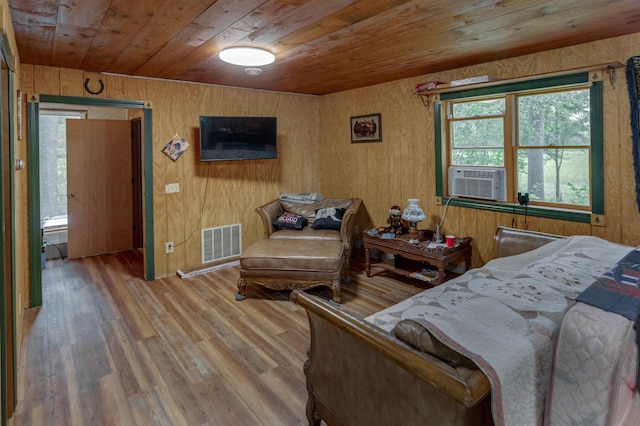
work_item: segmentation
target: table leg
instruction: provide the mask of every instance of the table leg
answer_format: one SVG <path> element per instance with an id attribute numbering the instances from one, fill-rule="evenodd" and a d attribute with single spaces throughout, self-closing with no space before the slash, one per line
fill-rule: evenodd
<path id="1" fill-rule="evenodd" d="M 365 264 L 367 278 L 371 276 L 371 268 L 370 257 L 369 248 L 365 247 Z"/>
<path id="2" fill-rule="evenodd" d="M 439 284 L 443 283 L 444 281 L 445 276 L 444 267 L 439 267 L 438 270 L 438 281 L 436 285 Z"/>

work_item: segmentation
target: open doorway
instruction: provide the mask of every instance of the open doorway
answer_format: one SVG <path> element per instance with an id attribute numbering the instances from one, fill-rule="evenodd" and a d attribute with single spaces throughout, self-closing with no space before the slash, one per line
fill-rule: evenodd
<path id="1" fill-rule="evenodd" d="M 28 142 L 27 163 L 36 166 L 28 168 L 28 192 L 29 196 L 28 211 L 29 243 L 29 265 L 30 287 L 29 292 L 30 300 L 29 307 L 42 306 L 42 226 L 40 210 L 39 157 L 39 111 L 41 106 L 66 104 L 84 107 L 100 106 L 126 109 L 134 121 L 140 117 L 142 130 L 141 135 L 142 141 L 141 145 L 142 217 L 143 252 L 144 267 L 143 276 L 146 281 L 155 279 L 154 248 L 153 185 L 153 116 L 150 102 L 135 100 L 125 100 L 77 97 L 39 94 L 27 97 L 27 128 Z"/>
<path id="2" fill-rule="evenodd" d="M 52 104 L 40 105 L 39 121 L 40 171 L 40 211 L 42 227 L 42 265 L 46 268 L 46 262 L 52 259 L 69 257 L 74 258 L 132 249 L 142 247 L 138 240 L 134 245 L 135 230 L 143 228 L 141 222 L 142 212 L 132 210 L 141 208 L 143 200 L 131 198 L 142 196 L 142 182 L 139 176 L 140 164 L 132 165 L 141 160 L 140 145 L 141 132 L 133 130 L 139 127 L 139 120 L 130 121 L 130 115 L 137 116 L 136 112 L 121 108 Z"/>
<path id="3" fill-rule="evenodd" d="M 68 229 L 67 198 L 67 162 L 66 125 L 67 119 L 86 119 L 88 111 L 62 108 L 45 107 L 40 110 L 39 123 L 39 134 L 40 148 L 39 152 L 40 166 L 40 208 L 43 236 L 42 234 L 43 268 L 48 260 L 62 258 L 67 258 Z"/>

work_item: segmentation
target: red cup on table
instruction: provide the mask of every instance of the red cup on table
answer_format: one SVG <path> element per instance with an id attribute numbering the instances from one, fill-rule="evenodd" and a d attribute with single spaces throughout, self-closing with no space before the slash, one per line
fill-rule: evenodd
<path id="1" fill-rule="evenodd" d="M 453 247 L 455 244 L 456 237 L 453 235 L 445 235 L 445 239 L 447 247 Z"/>

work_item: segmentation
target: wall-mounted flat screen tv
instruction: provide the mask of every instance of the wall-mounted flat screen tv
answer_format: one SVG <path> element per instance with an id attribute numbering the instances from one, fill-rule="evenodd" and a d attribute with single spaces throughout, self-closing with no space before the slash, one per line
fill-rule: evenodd
<path id="1" fill-rule="evenodd" d="M 200 116 L 200 161 L 273 159 L 277 158 L 277 117 Z"/>

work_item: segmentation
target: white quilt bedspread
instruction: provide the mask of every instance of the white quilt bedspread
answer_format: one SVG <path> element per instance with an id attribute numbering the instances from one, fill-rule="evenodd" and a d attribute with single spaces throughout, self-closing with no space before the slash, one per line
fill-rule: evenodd
<path id="1" fill-rule="evenodd" d="M 489 379 L 492 386 L 492 408 L 495 425 L 540 425 L 543 421 L 545 398 L 549 386 L 554 335 L 563 312 L 570 302 L 596 279 L 614 266 L 632 248 L 589 236 L 575 236 L 553 242 L 527 253 L 491 261 L 481 268 L 471 270 L 459 277 L 407 299 L 366 319 L 391 333 L 398 321 L 410 318 L 421 323 L 439 340 L 473 360 Z"/>

